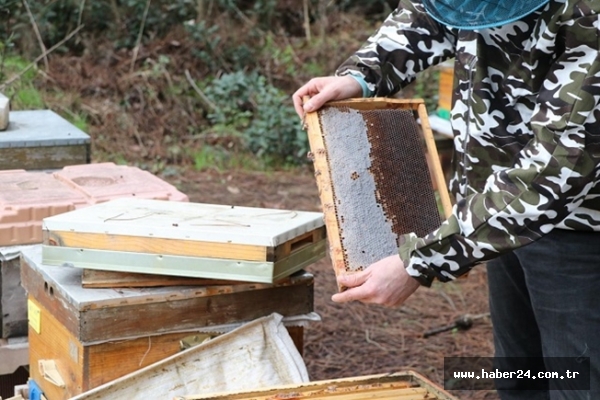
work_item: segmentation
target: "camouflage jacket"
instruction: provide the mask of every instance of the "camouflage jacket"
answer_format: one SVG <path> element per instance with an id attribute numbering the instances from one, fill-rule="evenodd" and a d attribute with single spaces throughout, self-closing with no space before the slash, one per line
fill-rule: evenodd
<path id="1" fill-rule="evenodd" d="M 413 234 L 401 237 L 399 253 L 409 273 L 427 286 L 435 277 L 445 282 L 465 273 L 475 265 L 503 253 L 531 243 L 555 228 L 600 232 L 600 104 L 600 0 L 551 0 L 548 5 L 519 21 L 497 28 L 472 31 L 450 29 L 429 18 L 419 1 L 402 0 L 399 6 L 362 48 L 341 65 L 336 74 L 361 74 L 375 96 L 391 96 L 414 79 L 417 73 L 448 58 L 455 57 L 455 78 L 451 119 L 455 145 L 454 172 L 449 188 L 457 200 L 452 216 L 436 231 L 420 239 Z"/>

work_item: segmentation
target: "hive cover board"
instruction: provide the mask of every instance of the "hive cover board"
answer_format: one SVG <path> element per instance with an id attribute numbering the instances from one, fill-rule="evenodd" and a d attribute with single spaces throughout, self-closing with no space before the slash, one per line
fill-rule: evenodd
<path id="1" fill-rule="evenodd" d="M 90 163 L 90 137 L 85 133 L 59 115 L 50 110 L 27 110 L 25 111 L 11 111 L 9 124 L 7 130 L 0 135 L 0 169 L 4 170 L 19 168 L 30 170 L 55 169 L 70 165 Z"/>
<path id="2" fill-rule="evenodd" d="M 188 197 L 173 186 L 146 171 L 131 166 L 118 166 L 112 163 L 101 163 L 69 166 L 52 172 L 15 170 L 0 171 L 0 246 L 9 246 L 42 243 L 42 219 L 47 217 L 120 197 L 131 197 L 177 201 L 187 201 Z"/>
<path id="3" fill-rule="evenodd" d="M 336 274 L 358 271 L 383 258 L 397 253 L 399 235 L 414 232 L 418 235 L 424 235 L 436 229 L 450 212 L 451 206 L 433 137 L 428 122 L 424 104 L 421 100 L 361 99 L 328 103 L 320 111 L 306 114 L 306 123 L 315 170 L 315 174 L 325 218 L 334 270 Z"/>
<path id="4" fill-rule="evenodd" d="M 81 268 L 116 271 L 270 283 L 287 276 L 322 258 L 325 252 L 325 230 L 322 213 L 195 203 L 170 202 L 127 198 L 111 201 L 47 218 L 43 222 L 44 237 L 43 262 L 49 265 L 71 264 Z"/>

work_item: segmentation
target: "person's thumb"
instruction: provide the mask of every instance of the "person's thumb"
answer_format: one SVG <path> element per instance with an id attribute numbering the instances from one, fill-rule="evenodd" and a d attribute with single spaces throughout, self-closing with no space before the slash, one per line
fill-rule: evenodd
<path id="1" fill-rule="evenodd" d="M 344 274 L 337 277 L 337 281 L 340 286 L 350 288 L 356 287 L 362 285 L 367 279 L 368 275 L 368 271 L 361 271 L 356 273 Z"/>

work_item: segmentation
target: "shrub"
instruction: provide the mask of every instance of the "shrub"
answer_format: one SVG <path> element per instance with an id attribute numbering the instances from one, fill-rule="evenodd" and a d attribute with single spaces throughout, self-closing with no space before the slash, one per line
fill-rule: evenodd
<path id="1" fill-rule="evenodd" d="M 265 77 L 255 72 L 247 73 L 239 71 L 234 73 L 224 75 L 212 82 L 205 90 L 207 97 L 211 100 L 215 107 L 207 116 L 209 121 L 216 126 L 227 126 L 238 132 L 245 148 L 260 157 L 266 158 L 274 164 L 300 164 L 305 162 L 308 149 L 308 142 L 305 132 L 302 131 L 300 122 L 290 102 L 290 97 L 270 84 Z M 220 129 L 220 131 L 232 131 L 225 129 Z"/>

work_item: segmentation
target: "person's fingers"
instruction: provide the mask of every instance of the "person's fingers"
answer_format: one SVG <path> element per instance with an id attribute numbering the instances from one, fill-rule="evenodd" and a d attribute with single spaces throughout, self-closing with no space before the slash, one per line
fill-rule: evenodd
<path id="1" fill-rule="evenodd" d="M 340 286 L 348 289 L 343 292 L 332 295 L 332 301 L 337 302 L 346 302 L 358 300 L 363 300 L 367 294 L 364 286 L 364 283 L 368 280 L 369 274 L 369 270 L 365 270 L 355 273 L 341 275 L 337 277 L 337 281 Z"/>
<path id="2" fill-rule="evenodd" d="M 362 301 L 367 297 L 364 286 L 359 286 L 357 287 L 351 288 L 343 292 L 334 294 L 331 298 L 333 302 L 340 303 L 355 301 Z"/>
<path id="3" fill-rule="evenodd" d="M 310 98 L 310 100 L 303 105 L 303 110 L 306 112 L 312 112 L 319 109 L 324 104 L 331 99 L 331 93 L 327 91 L 323 91 Z"/>
<path id="4" fill-rule="evenodd" d="M 360 96 L 362 92 L 360 84 L 352 77 L 344 76 L 346 77 L 326 77 L 314 78 L 297 90 L 292 96 L 295 110 L 299 117 L 303 118 L 306 112 L 312 112 L 318 110 L 326 103 L 333 100 L 340 100 Z M 304 97 L 311 97 L 307 102 L 304 102 Z"/>
<path id="5" fill-rule="evenodd" d="M 330 79 L 318 81 L 315 81 L 315 87 L 319 89 L 314 94 L 309 101 L 304 104 L 304 110 L 307 112 L 311 112 L 319 109 L 327 102 L 335 100 L 341 100 L 358 96 L 362 94 L 362 89 L 359 83 L 352 77 L 344 76 L 346 77 L 337 77 Z"/>
<path id="6" fill-rule="evenodd" d="M 301 119 L 303 118 L 305 113 L 304 104 L 304 97 L 310 95 L 310 90 L 307 84 L 298 89 L 292 96 L 294 107 L 296 112 Z"/>

